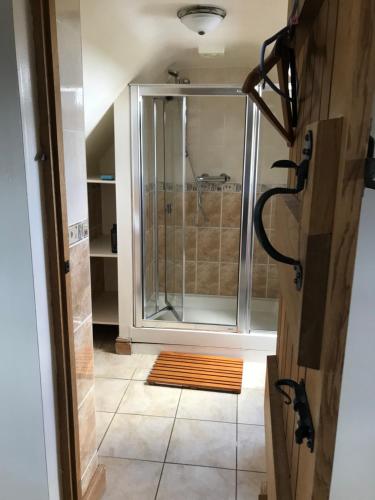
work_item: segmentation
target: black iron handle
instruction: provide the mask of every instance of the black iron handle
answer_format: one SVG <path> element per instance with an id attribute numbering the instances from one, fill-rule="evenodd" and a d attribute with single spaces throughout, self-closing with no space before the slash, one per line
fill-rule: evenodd
<path id="1" fill-rule="evenodd" d="M 305 438 L 307 441 L 307 446 L 313 453 L 314 445 L 314 441 L 315 433 L 305 387 L 305 384 L 303 378 L 299 383 L 291 379 L 280 379 L 275 384 L 276 389 L 286 398 L 285 404 L 291 404 L 293 399 L 281 388 L 284 386 L 290 387 L 294 390 L 295 396 L 293 400 L 293 408 L 298 413 L 299 419 L 297 423 L 297 428 L 295 431 L 296 444 L 302 444 Z"/>
<path id="2" fill-rule="evenodd" d="M 296 272 L 295 282 L 297 289 L 300 289 L 302 285 L 302 267 L 299 261 L 291 257 L 285 255 L 278 251 L 271 243 L 264 228 L 262 215 L 265 204 L 272 196 L 280 194 L 293 194 L 299 191 L 295 189 L 278 187 L 267 191 L 260 196 L 256 204 L 254 212 L 254 226 L 256 234 L 261 245 L 267 254 L 273 259 L 279 262 L 293 266 Z"/>
<path id="3" fill-rule="evenodd" d="M 297 183 L 295 188 L 278 187 L 270 189 L 260 196 L 256 203 L 254 211 L 254 226 L 255 232 L 260 243 L 263 248 L 270 257 L 275 260 L 282 263 L 293 266 L 296 273 L 296 276 L 294 281 L 298 290 L 302 288 L 303 274 L 302 266 L 299 260 L 285 255 L 278 251 L 271 243 L 264 228 L 263 219 L 263 210 L 266 203 L 272 196 L 283 194 L 296 194 L 302 191 L 304 188 L 308 172 L 308 167 L 312 152 L 312 133 L 310 130 L 305 137 L 305 143 L 303 151 L 304 157 L 299 166 L 290 160 L 281 160 L 274 163 L 271 168 L 291 168 L 295 169 L 297 177 Z"/>

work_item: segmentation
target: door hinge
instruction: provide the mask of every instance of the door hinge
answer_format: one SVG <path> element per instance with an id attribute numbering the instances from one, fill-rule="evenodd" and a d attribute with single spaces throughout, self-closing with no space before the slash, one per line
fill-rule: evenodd
<path id="1" fill-rule="evenodd" d="M 65 274 L 69 273 L 70 271 L 70 262 L 71 261 L 68 260 L 64 261 L 64 270 Z"/>

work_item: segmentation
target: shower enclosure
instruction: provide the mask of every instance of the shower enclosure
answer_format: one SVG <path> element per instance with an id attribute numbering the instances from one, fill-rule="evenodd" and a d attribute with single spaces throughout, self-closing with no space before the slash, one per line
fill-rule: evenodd
<path id="1" fill-rule="evenodd" d="M 134 303 L 135 327 L 248 333 L 254 329 L 254 317 L 263 315 L 252 299 L 252 263 L 253 247 L 252 214 L 256 196 L 257 154 L 259 115 L 257 109 L 239 88 L 222 85 L 131 85 L 133 205 Z M 263 328 L 258 320 L 256 329 L 276 330 L 277 306 L 272 308 L 272 317 Z"/>

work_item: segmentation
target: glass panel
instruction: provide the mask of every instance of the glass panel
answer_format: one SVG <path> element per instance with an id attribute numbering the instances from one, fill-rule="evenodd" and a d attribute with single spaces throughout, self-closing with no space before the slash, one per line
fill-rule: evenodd
<path id="1" fill-rule="evenodd" d="M 184 247 L 183 216 L 183 199 L 185 146 L 184 135 L 184 99 L 176 97 L 164 99 L 164 173 L 165 217 L 165 268 L 166 272 L 165 293 L 165 301 L 178 320 L 182 322 L 183 314 L 184 262 L 183 251 Z"/>
<path id="2" fill-rule="evenodd" d="M 155 227 L 155 197 L 157 194 L 155 183 L 155 172 L 156 165 L 155 148 L 154 100 L 151 97 L 142 99 L 141 118 L 141 149 L 142 171 L 142 239 L 143 267 L 142 271 L 143 275 L 143 316 L 147 318 L 155 314 L 158 310 L 158 284 L 156 280 L 157 272 L 157 263 L 156 259 L 157 253 L 157 241 Z"/>
<path id="3" fill-rule="evenodd" d="M 277 327 L 279 287 L 278 273 L 276 263 L 270 259 L 259 243 L 254 233 L 252 261 L 252 277 L 250 329 L 255 330 L 276 331 Z M 257 179 L 255 202 L 262 193 L 274 187 L 287 185 L 287 169 L 269 169 L 276 160 L 289 158 L 289 152 L 284 140 L 262 115 L 260 115 Z M 275 230 L 275 221 L 277 198 L 273 197 L 264 208 L 263 217 L 264 226 L 271 241 Z M 262 97 L 282 123 L 281 98 L 273 92 L 265 91 Z"/>

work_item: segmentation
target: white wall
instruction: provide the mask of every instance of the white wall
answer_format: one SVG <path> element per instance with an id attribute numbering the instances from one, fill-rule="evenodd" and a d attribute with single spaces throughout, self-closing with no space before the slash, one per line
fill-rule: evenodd
<path id="1" fill-rule="evenodd" d="M 375 456 L 375 427 L 374 423 L 375 413 L 374 385 L 375 381 L 375 268 L 374 260 L 375 250 L 375 190 L 365 189 L 361 215 L 353 287 L 343 374 L 332 481 L 330 500 L 369 500 L 375 498 L 375 476 L 374 472 Z M 373 136 L 375 131 L 373 126 Z"/>
<path id="2" fill-rule="evenodd" d="M 36 153 L 33 92 L 30 76 L 30 27 L 27 1 L 21 0 L 14 1 L 14 16 L 16 28 L 16 42 L 14 36 L 12 0 L 5 0 L 0 3 L 0 64 L 2 68 L 0 82 L 0 223 L 1 272 L 0 291 L 1 342 L 0 359 L 0 387 L 1 401 L 0 424 L 0 496 L 2 500 L 26 499 L 30 500 L 59 499 L 59 495 L 51 352 L 45 268 L 45 260 L 40 196 L 38 164 L 32 160 Z"/>
<path id="3" fill-rule="evenodd" d="M 166 81 L 166 67 L 175 64 L 179 66 L 209 66 L 232 67 L 244 66 L 249 67 L 257 63 L 260 43 L 266 38 L 284 26 L 287 14 L 287 0 L 268 1 L 256 0 L 249 2 L 241 0 L 218 0 L 216 4 L 227 9 L 227 17 L 215 31 L 203 37 L 188 30 L 178 19 L 176 15 L 178 9 L 186 5 L 198 3 L 194 0 L 177 1 L 173 0 L 109 0 L 105 3 L 101 0 L 81 0 L 81 4 L 85 105 L 85 115 L 86 135 L 90 134 L 106 112 L 128 83 L 136 79 L 140 82 Z M 225 46 L 225 56 L 214 59 L 201 58 L 198 54 L 198 48 L 208 46 Z"/>

